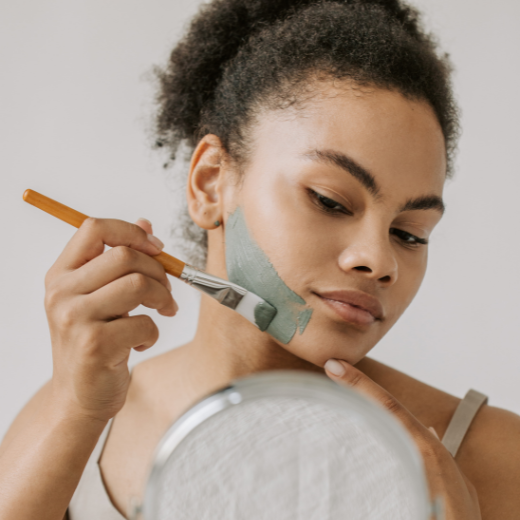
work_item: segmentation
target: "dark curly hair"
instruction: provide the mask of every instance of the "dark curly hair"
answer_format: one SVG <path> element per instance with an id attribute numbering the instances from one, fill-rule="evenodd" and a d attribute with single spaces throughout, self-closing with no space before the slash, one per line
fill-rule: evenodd
<path id="1" fill-rule="evenodd" d="M 302 92 L 309 88 L 312 78 L 351 80 L 361 86 L 373 86 L 398 91 L 408 98 L 427 101 L 434 110 L 445 138 L 447 154 L 448 176 L 452 174 L 453 158 L 459 132 L 458 109 L 453 96 L 451 82 L 451 67 L 448 56 L 439 54 L 434 38 L 423 30 L 418 12 L 400 0 L 215 0 L 203 5 L 183 38 L 173 50 L 166 68 L 156 70 L 159 79 L 158 108 L 156 120 L 156 144 L 167 148 L 170 159 L 174 160 L 180 144 L 185 142 L 190 150 L 208 133 L 216 134 L 231 157 L 240 162 L 247 153 L 247 130 L 259 108 L 282 108 L 299 103 Z"/>

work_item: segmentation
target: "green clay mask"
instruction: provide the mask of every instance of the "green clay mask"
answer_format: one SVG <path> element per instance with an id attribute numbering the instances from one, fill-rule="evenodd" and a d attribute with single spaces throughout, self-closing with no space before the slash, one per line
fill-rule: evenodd
<path id="1" fill-rule="evenodd" d="M 249 233 L 242 210 L 239 206 L 228 220 L 225 233 L 226 239 L 226 263 L 229 280 L 241 286 L 262 298 L 277 309 L 276 315 L 268 325 L 265 320 L 270 318 L 270 314 L 266 313 L 266 318 L 262 317 L 262 308 L 255 309 L 256 322 L 261 330 L 265 330 L 275 338 L 285 344 L 289 342 L 297 331 L 302 335 L 312 315 L 312 309 L 307 307 L 305 301 L 288 287 L 279 276 L 275 269 L 262 249 L 258 246 Z"/>

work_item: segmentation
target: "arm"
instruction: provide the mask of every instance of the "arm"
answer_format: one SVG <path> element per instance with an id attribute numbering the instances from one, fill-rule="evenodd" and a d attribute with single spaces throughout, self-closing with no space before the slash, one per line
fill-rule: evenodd
<path id="1" fill-rule="evenodd" d="M 63 518 L 66 510 L 90 455 L 106 423 L 75 415 L 62 408 L 53 398 L 51 383 L 47 383 L 27 404 L 10 428 L 0 447 L 0 515 L 2 519 L 21 518 Z"/>
<path id="2" fill-rule="evenodd" d="M 130 379 L 127 363 L 132 348 L 143 350 L 152 346 L 158 338 L 158 329 L 149 316 L 129 316 L 129 312 L 142 304 L 167 316 L 175 315 L 177 307 L 170 293 L 171 287 L 162 266 L 150 256 L 160 252 L 141 227 L 120 221 L 88 219 L 74 236 L 46 276 L 45 306 L 50 329 L 53 354 L 53 377 L 30 401 L 14 422 L 0 447 L 0 519 L 5 520 L 63 520 L 68 506 L 88 459 L 109 419 L 121 409 L 125 401 Z M 113 248 L 105 252 L 105 243 Z"/>

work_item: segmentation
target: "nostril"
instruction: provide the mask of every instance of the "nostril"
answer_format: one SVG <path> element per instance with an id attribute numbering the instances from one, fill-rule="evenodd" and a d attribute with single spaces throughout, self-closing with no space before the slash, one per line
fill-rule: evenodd
<path id="1" fill-rule="evenodd" d="M 391 281 L 391 277 L 389 276 L 385 276 L 381 278 L 380 277 L 379 281 L 385 283 L 387 283 Z"/>
<path id="2" fill-rule="evenodd" d="M 373 270 L 366 266 L 358 266 L 353 269 L 355 269 L 359 271 L 365 272 L 369 272 L 371 273 L 372 271 Z"/>

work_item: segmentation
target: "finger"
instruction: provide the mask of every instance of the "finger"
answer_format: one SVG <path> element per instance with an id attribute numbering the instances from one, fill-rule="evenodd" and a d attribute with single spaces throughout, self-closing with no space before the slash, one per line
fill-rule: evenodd
<path id="1" fill-rule="evenodd" d="M 171 294 L 161 283 L 140 273 L 131 273 L 108 284 L 88 295 L 82 297 L 83 312 L 85 316 L 93 320 L 113 320 L 133 310 L 140 305 L 157 310 L 161 314 L 167 316 L 173 316 L 177 313 L 178 307 Z"/>
<path id="2" fill-rule="evenodd" d="M 123 246 L 118 246 L 109 250 L 95 258 L 83 266 L 69 274 L 71 282 L 71 289 L 77 294 L 88 294 L 93 292 L 119 278 L 134 272 L 139 273 L 154 279 L 165 286 L 170 292 L 172 289 L 171 284 L 161 264 L 151 257 L 134 249 Z"/>
<path id="3" fill-rule="evenodd" d="M 111 219 L 99 219 L 89 218 L 84 222 L 67 245 L 55 264 L 56 268 L 66 270 L 78 269 L 89 261 L 103 253 L 105 244 L 111 247 L 124 246 L 132 248 L 152 256 L 159 254 L 164 246 L 161 241 L 152 235 L 147 234 L 141 227 L 124 221 Z"/>
<path id="4" fill-rule="evenodd" d="M 153 232 L 152 223 L 148 220 L 142 217 L 137 220 L 135 224 L 143 229 L 147 234 L 152 234 L 153 236 Z"/>
<path id="5" fill-rule="evenodd" d="M 120 356 L 124 358 L 130 349 L 137 348 L 141 351 L 149 348 L 155 344 L 159 337 L 159 331 L 157 326 L 149 316 L 145 315 L 138 315 L 114 320 L 103 325 L 103 330 L 106 340 L 106 345 L 110 345 L 110 351 L 106 355 L 119 360 Z"/>
<path id="6" fill-rule="evenodd" d="M 428 430 L 438 439 L 436 440 L 440 440 L 439 436 L 436 431 L 433 427 L 429 427 Z"/>
<path id="7" fill-rule="evenodd" d="M 352 388 L 373 399 L 398 418 L 411 433 L 417 432 L 423 434 L 426 429 L 397 399 L 359 370 L 345 361 L 341 360 L 332 359 L 327 361 L 324 367 L 328 376 L 333 380 L 341 384 Z"/>

